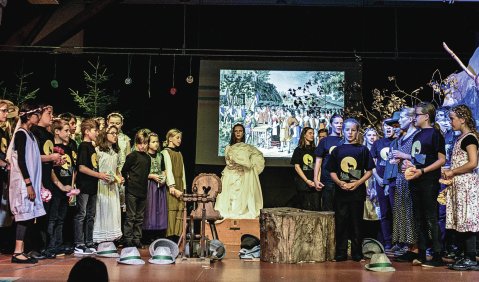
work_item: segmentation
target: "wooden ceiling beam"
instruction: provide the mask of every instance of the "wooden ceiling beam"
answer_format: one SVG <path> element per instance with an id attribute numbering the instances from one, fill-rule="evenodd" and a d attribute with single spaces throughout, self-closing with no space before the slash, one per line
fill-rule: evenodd
<path id="1" fill-rule="evenodd" d="M 111 5 L 122 1 L 120 0 L 97 0 L 86 6 L 84 10 L 80 12 L 69 20 L 65 22 L 53 30 L 48 34 L 33 44 L 35 46 L 58 46 L 83 29 L 87 22 L 101 13 L 103 10 Z"/>

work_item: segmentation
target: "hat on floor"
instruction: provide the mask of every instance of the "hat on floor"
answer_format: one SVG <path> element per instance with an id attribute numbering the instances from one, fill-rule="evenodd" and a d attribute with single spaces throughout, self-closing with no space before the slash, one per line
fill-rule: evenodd
<path id="1" fill-rule="evenodd" d="M 146 263 L 141 259 L 141 255 L 136 247 L 127 247 L 122 249 L 120 257 L 117 260 L 118 263 L 133 265 L 142 265 Z"/>
<path id="2" fill-rule="evenodd" d="M 98 245 L 96 255 L 98 256 L 105 257 L 116 258 L 120 257 L 120 256 L 114 243 L 112 242 L 103 242 Z"/>
<path id="3" fill-rule="evenodd" d="M 226 254 L 226 252 L 224 244 L 220 241 L 216 239 L 212 239 L 214 240 L 209 241 L 209 255 L 211 259 L 216 260 L 220 260 L 224 258 Z"/>
<path id="4" fill-rule="evenodd" d="M 175 262 L 175 259 L 172 254 L 170 248 L 169 248 L 165 246 L 160 246 L 155 249 L 154 253 L 150 259 L 149 260 L 150 263 L 155 264 L 171 264 Z"/>
<path id="5" fill-rule="evenodd" d="M 362 252 L 364 257 L 367 258 L 371 258 L 373 254 L 378 254 L 385 253 L 385 250 L 383 245 L 378 241 L 372 238 L 366 238 L 363 240 L 362 247 Z"/>
<path id="6" fill-rule="evenodd" d="M 160 247 L 167 247 L 170 249 L 171 255 L 175 260 L 179 253 L 178 244 L 173 241 L 168 239 L 162 238 L 160 238 L 151 243 L 149 247 L 149 251 L 151 256 L 155 256 L 154 255 L 156 248 Z"/>
<path id="7" fill-rule="evenodd" d="M 256 246 L 260 245 L 260 239 L 255 236 L 251 234 L 243 234 L 241 237 L 241 248 L 244 249 L 251 249 L 255 247 Z"/>
<path id="8" fill-rule="evenodd" d="M 365 268 L 368 270 L 378 272 L 391 272 L 395 271 L 395 270 L 386 254 L 382 253 L 380 254 L 373 254 L 371 258 L 370 263 L 365 265 Z"/>

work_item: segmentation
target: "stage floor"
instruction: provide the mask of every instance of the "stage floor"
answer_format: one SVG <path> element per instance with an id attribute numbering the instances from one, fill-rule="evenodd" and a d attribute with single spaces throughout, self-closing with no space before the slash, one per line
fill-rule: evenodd
<path id="1" fill-rule="evenodd" d="M 221 261 L 215 262 L 208 265 L 194 264 L 183 264 L 157 265 L 148 263 L 149 256 L 148 248 L 140 249 L 145 265 L 119 265 L 114 258 L 99 258 L 107 265 L 110 281 L 126 281 L 130 282 L 139 281 L 223 281 L 321 281 L 333 282 L 338 281 L 372 281 L 376 282 L 387 281 L 420 281 L 424 282 L 431 281 L 479 281 L 479 271 L 463 272 L 449 270 L 443 267 L 439 268 L 428 269 L 406 263 L 393 263 L 396 271 L 387 273 L 371 272 L 364 269 L 365 262 L 355 262 L 351 261 L 336 263 L 332 262 L 293 264 L 276 264 L 261 262 L 248 262 L 241 260 L 230 253 Z M 43 260 L 33 265 L 10 264 L 11 255 L 0 255 L 0 281 L 38 281 L 66 281 L 70 270 L 80 258 L 71 255 L 48 260 Z"/>

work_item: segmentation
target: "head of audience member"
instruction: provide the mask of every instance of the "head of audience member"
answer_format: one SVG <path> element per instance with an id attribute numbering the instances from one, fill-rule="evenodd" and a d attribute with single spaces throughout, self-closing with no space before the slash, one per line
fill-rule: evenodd
<path id="1" fill-rule="evenodd" d="M 239 123 L 234 125 L 231 131 L 230 141 L 229 144 L 231 145 L 242 142 L 245 142 L 245 128 L 241 123 L 240 125 Z"/>
<path id="2" fill-rule="evenodd" d="M 368 148 L 372 148 L 371 147 L 376 140 L 378 139 L 378 135 L 376 129 L 371 127 L 369 127 L 364 131 L 364 135 L 363 145 L 367 146 Z"/>
<path id="3" fill-rule="evenodd" d="M 341 132 L 343 127 L 343 118 L 342 116 L 338 114 L 333 114 L 335 115 L 332 115 L 329 122 L 329 126 L 330 130 L 329 131 L 329 135 L 336 136 L 341 136 Z"/>
<path id="4" fill-rule="evenodd" d="M 113 112 L 108 115 L 106 119 L 106 125 L 115 125 L 120 131 L 120 133 L 124 122 L 124 118 L 121 114 L 117 112 Z"/>
<path id="5" fill-rule="evenodd" d="M 83 141 L 92 142 L 96 141 L 96 139 L 98 135 L 98 123 L 93 119 L 84 119 L 81 124 L 80 128 L 81 128 L 82 139 Z"/>
<path id="6" fill-rule="evenodd" d="M 64 120 L 68 123 L 70 132 L 71 135 L 75 134 L 75 133 L 77 129 L 77 123 L 75 115 L 71 114 L 73 113 L 65 112 L 67 113 L 63 113 L 58 116 L 60 119 Z"/>
<path id="7" fill-rule="evenodd" d="M 108 272 L 107 268 L 104 262 L 93 257 L 85 257 L 75 263 L 69 274 L 67 282 L 82 282 L 86 281 L 105 282 L 109 282 Z"/>

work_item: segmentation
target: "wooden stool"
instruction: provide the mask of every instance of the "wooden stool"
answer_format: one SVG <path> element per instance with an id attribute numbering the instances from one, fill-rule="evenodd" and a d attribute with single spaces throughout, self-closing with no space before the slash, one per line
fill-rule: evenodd
<path id="1" fill-rule="evenodd" d="M 333 259 L 335 254 L 335 229 L 334 212 L 319 212 L 283 207 L 278 208 L 265 208 L 260 211 L 260 230 L 261 252 L 261 261 L 280 263 L 322 262 Z"/>

